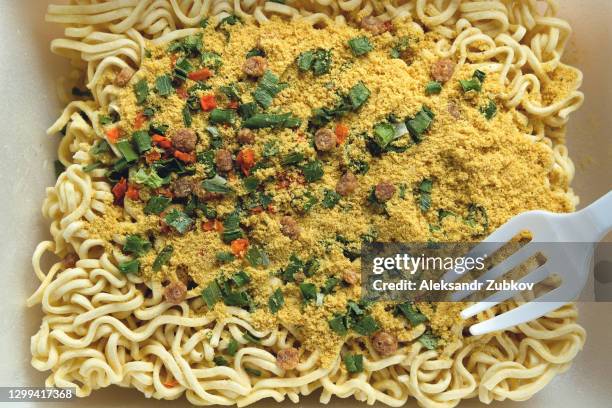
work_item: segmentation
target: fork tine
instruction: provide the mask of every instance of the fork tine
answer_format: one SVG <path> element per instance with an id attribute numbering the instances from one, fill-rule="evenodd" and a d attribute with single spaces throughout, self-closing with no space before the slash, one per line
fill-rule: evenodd
<path id="1" fill-rule="evenodd" d="M 471 317 L 500 303 L 521 292 L 521 290 L 510 290 L 506 291 L 500 291 L 490 296 L 485 300 L 472 305 L 461 312 L 461 317 L 464 319 Z M 551 274 L 548 264 L 544 264 L 519 280 L 518 283 L 539 283 Z"/>
<path id="2" fill-rule="evenodd" d="M 491 254 L 495 252 L 503 246 L 520 232 L 525 226 L 524 220 L 530 216 L 530 213 L 524 213 L 515 217 L 499 228 L 483 240 L 469 252 L 464 258 L 477 258 L 487 254 Z M 447 282 L 454 282 L 462 275 L 451 269 L 445 273 L 442 279 Z M 469 272 L 472 268 L 465 271 Z"/>
<path id="3" fill-rule="evenodd" d="M 470 333 L 475 336 L 506 329 L 538 318 L 567 304 L 567 302 L 554 302 L 532 301 L 488 320 L 481 322 L 470 327 Z"/>
<path id="4" fill-rule="evenodd" d="M 532 243 L 524 246 L 507 258 L 489 270 L 477 279 L 476 281 L 480 284 L 488 280 L 494 280 L 511 270 L 522 263 L 535 253 L 534 244 Z M 467 290 L 454 293 L 451 297 L 452 301 L 459 301 L 474 293 L 474 290 Z"/>

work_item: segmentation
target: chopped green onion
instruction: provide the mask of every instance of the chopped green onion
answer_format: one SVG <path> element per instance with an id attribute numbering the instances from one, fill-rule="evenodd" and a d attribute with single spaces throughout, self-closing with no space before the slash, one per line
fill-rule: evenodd
<path id="1" fill-rule="evenodd" d="M 329 277 L 325 282 L 324 286 L 320 289 L 323 294 L 331 294 L 333 291 L 335 287 L 340 281 L 340 280 L 334 277 Z"/>
<path id="2" fill-rule="evenodd" d="M 258 246 L 250 246 L 244 258 L 249 262 L 249 264 L 254 267 L 263 266 L 268 266 L 270 262 L 267 254 Z"/>
<path id="3" fill-rule="evenodd" d="M 236 114 L 235 110 L 229 109 L 225 109 L 215 108 L 210 112 L 209 121 L 212 124 L 233 124 L 236 118 Z"/>
<path id="4" fill-rule="evenodd" d="M 233 189 L 227 185 L 227 180 L 219 175 L 215 175 L 213 178 L 202 181 L 202 187 L 207 191 L 217 193 L 225 194 L 233 192 Z"/>
<path id="5" fill-rule="evenodd" d="M 192 118 L 190 108 L 188 104 L 185 104 L 185 105 L 182 110 L 182 116 L 185 127 L 191 127 L 192 123 Z"/>
<path id="6" fill-rule="evenodd" d="M 134 273 L 138 273 L 139 271 L 140 266 L 140 262 L 137 258 L 132 260 L 120 263 L 118 266 L 119 271 L 125 274 Z"/>
<path id="7" fill-rule="evenodd" d="M 442 85 L 440 82 L 434 81 L 430 81 L 426 86 L 426 94 L 428 95 L 439 94 L 442 90 Z"/>
<path id="8" fill-rule="evenodd" d="M 363 82 L 360 81 L 349 90 L 348 96 L 353 110 L 359 109 L 368 99 L 370 95 L 370 91 Z"/>
<path id="9" fill-rule="evenodd" d="M 412 137 L 415 142 L 418 143 L 422 140 L 422 136 L 430 127 L 432 123 L 435 116 L 431 110 L 424 106 L 422 108 L 413 119 L 411 119 L 406 122 L 406 126 Z"/>
<path id="10" fill-rule="evenodd" d="M 172 255 L 174 250 L 173 246 L 168 246 L 164 247 L 159 253 L 154 261 L 152 265 L 152 270 L 156 272 L 160 270 L 161 270 L 162 266 L 168 263 Z"/>
<path id="11" fill-rule="evenodd" d="M 134 86 L 134 92 L 136 96 L 136 104 L 141 105 L 147 100 L 149 92 L 148 82 L 144 79 L 140 79 Z"/>
<path id="12" fill-rule="evenodd" d="M 117 142 L 116 146 L 122 155 L 125 160 L 129 163 L 136 161 L 138 158 L 138 156 L 134 150 L 130 142 L 129 141 L 124 139 Z"/>
<path id="13" fill-rule="evenodd" d="M 284 304 L 284 297 L 282 292 L 280 288 L 277 288 L 270 297 L 268 303 L 269 308 L 271 312 L 271 313 L 275 314 L 276 313 L 281 309 Z"/>
<path id="14" fill-rule="evenodd" d="M 230 252 L 226 251 L 221 251 L 223 252 L 219 252 L 216 254 L 216 258 L 219 262 L 224 263 L 230 262 L 236 259 L 234 255 Z"/>
<path id="15" fill-rule="evenodd" d="M 269 127 L 276 128 L 294 128 L 299 127 L 301 123 L 300 119 L 294 116 L 290 113 L 276 114 L 269 114 L 257 113 L 242 122 L 244 127 L 252 129 L 269 128 Z"/>
<path id="16" fill-rule="evenodd" d="M 291 152 L 282 158 L 281 163 L 283 166 L 299 164 L 303 159 L 304 161 L 304 156 L 302 153 L 298 152 Z"/>
<path id="17" fill-rule="evenodd" d="M 98 162 L 94 162 L 96 163 L 93 163 L 83 167 L 83 171 L 87 173 L 88 173 L 102 166 L 102 163 Z"/>
<path id="18" fill-rule="evenodd" d="M 171 94 L 174 90 L 171 79 L 168 75 L 162 75 L 156 78 L 155 86 L 157 91 L 160 96 L 167 96 Z"/>
<path id="19" fill-rule="evenodd" d="M 151 149 L 152 145 L 151 144 L 151 137 L 147 131 L 137 131 L 132 134 L 132 138 L 134 142 L 139 153 L 141 154 Z"/>
<path id="20" fill-rule="evenodd" d="M 374 130 L 374 135 L 376 142 L 380 147 L 384 149 L 390 142 L 394 140 L 395 136 L 395 127 L 391 124 L 387 122 L 383 122 L 375 125 Z"/>
<path id="21" fill-rule="evenodd" d="M 481 113 L 484 115 L 487 120 L 491 120 L 492 118 L 496 116 L 498 109 L 496 104 L 494 101 L 490 100 L 488 104 L 480 109 Z"/>

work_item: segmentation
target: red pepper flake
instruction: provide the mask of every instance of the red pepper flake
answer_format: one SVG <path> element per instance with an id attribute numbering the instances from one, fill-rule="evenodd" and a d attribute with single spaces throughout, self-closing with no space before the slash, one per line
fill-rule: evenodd
<path id="1" fill-rule="evenodd" d="M 231 251 L 234 255 L 238 257 L 242 257 L 245 255 L 249 245 L 249 243 L 248 239 L 244 238 L 240 238 L 233 241 L 232 241 L 230 245 Z"/>
<path id="2" fill-rule="evenodd" d="M 204 68 L 199 70 L 188 73 L 188 78 L 194 81 L 198 81 L 205 80 L 213 76 L 213 72 L 209 69 L 208 68 Z"/>
<path id="3" fill-rule="evenodd" d="M 115 200 L 115 204 L 119 205 L 123 203 L 124 198 L 128 188 L 127 184 L 127 180 L 125 178 L 121 178 L 119 182 L 112 188 L 112 192 L 114 196 Z"/>
<path id="4" fill-rule="evenodd" d="M 263 213 L 264 210 L 263 209 L 261 206 L 256 206 L 258 207 L 255 207 L 250 210 L 252 214 L 258 214 Z"/>
<path id="5" fill-rule="evenodd" d="M 174 150 L 174 157 L 180 160 L 185 163 L 190 164 L 195 163 L 196 159 L 196 155 L 195 152 L 188 153 L 182 152 L 178 150 Z"/>
<path id="6" fill-rule="evenodd" d="M 145 155 L 145 160 L 147 164 L 151 164 L 161 159 L 161 153 L 156 150 L 151 150 L 150 152 Z"/>
<path id="7" fill-rule="evenodd" d="M 144 124 L 146 120 L 146 115 L 145 117 L 144 112 L 141 111 L 136 114 L 136 115 L 134 123 L 134 129 L 137 130 L 141 129 Z"/>
<path id="8" fill-rule="evenodd" d="M 228 104 L 228 108 L 231 109 L 235 110 L 238 109 L 239 105 L 238 101 L 230 101 Z"/>
<path id="9" fill-rule="evenodd" d="M 125 196 L 134 201 L 140 200 L 139 199 L 139 189 L 135 186 L 136 185 L 130 184 L 127 189 Z"/>
<path id="10" fill-rule="evenodd" d="M 201 106 L 203 111 L 211 111 L 217 107 L 217 103 L 216 100 L 215 95 L 211 94 L 209 94 L 201 96 L 200 100 Z"/>
<path id="11" fill-rule="evenodd" d="M 119 140 L 120 134 L 120 130 L 118 127 L 114 127 L 116 128 L 109 129 L 106 133 L 107 136 L 109 141 L 114 144 L 115 143 Z"/>
<path id="12" fill-rule="evenodd" d="M 172 142 L 167 138 L 163 136 L 159 135 L 153 135 L 152 138 L 153 143 L 164 149 L 168 149 L 172 147 Z"/>
<path id="13" fill-rule="evenodd" d="M 338 145 L 340 145 L 344 143 L 349 134 L 349 127 L 341 123 L 336 124 L 335 133 Z"/>
<path id="14" fill-rule="evenodd" d="M 236 159 L 237 164 L 239 165 L 244 175 L 248 176 L 252 167 L 255 165 L 255 152 L 251 149 L 247 148 L 240 151 L 237 156 Z"/>
<path id="15" fill-rule="evenodd" d="M 170 59 L 170 68 L 173 70 L 176 64 L 176 60 L 177 62 L 178 56 L 175 54 L 171 54 Z"/>

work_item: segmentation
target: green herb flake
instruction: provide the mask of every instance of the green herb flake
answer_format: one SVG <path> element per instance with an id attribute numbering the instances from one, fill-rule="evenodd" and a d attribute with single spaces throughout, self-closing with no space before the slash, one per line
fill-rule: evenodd
<path id="1" fill-rule="evenodd" d="M 201 296 L 210 310 L 221 298 L 221 289 L 216 281 L 212 281 L 202 292 Z"/>
<path id="2" fill-rule="evenodd" d="M 172 82 L 170 77 L 167 75 L 162 75 L 156 78 L 155 87 L 157 91 L 157 93 L 161 96 L 167 96 L 173 93 L 174 89 L 172 86 Z"/>
<path id="3" fill-rule="evenodd" d="M 227 360 L 222 356 L 216 356 L 213 358 L 213 362 L 214 362 L 216 366 L 228 366 L 229 364 Z"/>
<path id="4" fill-rule="evenodd" d="M 418 340 L 426 349 L 431 350 L 435 350 L 438 346 L 439 338 L 431 333 L 430 332 L 426 332 L 418 338 Z"/>
<path id="5" fill-rule="evenodd" d="M 421 313 L 409 302 L 407 302 L 397 305 L 397 311 L 403 315 L 409 321 L 412 326 L 416 326 L 427 321 L 428 321 L 427 317 Z"/>
<path id="6" fill-rule="evenodd" d="M 300 291 L 305 302 L 316 299 L 317 289 L 315 285 L 311 283 L 302 283 L 299 285 Z"/>
<path id="7" fill-rule="evenodd" d="M 322 294 L 329 294 L 333 293 L 334 289 L 340 281 L 339 279 L 334 277 L 331 277 L 326 280 L 324 285 L 321 289 Z"/>
<path id="8" fill-rule="evenodd" d="M 351 329 L 360 334 L 364 336 L 368 336 L 373 334 L 380 329 L 374 318 L 368 315 L 358 320 L 351 325 Z"/>
<path id="9" fill-rule="evenodd" d="M 323 165 L 320 160 L 315 160 L 305 164 L 302 168 L 303 173 L 305 178 L 307 182 L 311 183 L 321 179 L 324 174 Z"/>
<path id="10" fill-rule="evenodd" d="M 359 373 L 363 371 L 363 356 L 359 354 L 345 354 L 343 358 L 344 364 L 346 368 L 349 373 Z"/>
<path id="11" fill-rule="evenodd" d="M 123 252 L 126 253 L 133 254 L 137 256 L 141 256 L 148 252 L 152 247 L 150 242 L 146 239 L 144 239 L 137 235 L 127 235 L 123 248 Z"/>
<path id="12" fill-rule="evenodd" d="M 345 336 L 348 332 L 348 330 L 346 322 L 346 318 L 343 316 L 335 316 L 335 317 L 328 321 L 328 323 L 332 331 L 336 333 L 341 336 Z"/>
<path id="13" fill-rule="evenodd" d="M 224 231 L 223 229 L 222 238 L 225 243 L 229 243 L 236 239 L 242 238 L 244 233 L 240 227 L 240 218 L 239 214 L 235 212 L 227 216 L 223 223 Z"/>
<path id="14" fill-rule="evenodd" d="M 370 42 L 368 38 L 364 36 L 359 36 L 361 37 L 356 37 L 349 40 L 348 44 L 354 56 L 358 56 L 357 57 L 365 55 L 374 49 L 373 45 Z"/>
<path id="15" fill-rule="evenodd" d="M 348 96 L 353 110 L 359 109 L 368 100 L 370 95 L 370 91 L 367 87 L 363 82 L 359 82 L 349 90 Z"/>
<path id="16" fill-rule="evenodd" d="M 192 227 L 194 222 L 185 212 L 175 209 L 174 209 L 165 216 L 164 220 L 166 224 L 170 226 L 180 234 L 185 234 Z"/>
<path id="17" fill-rule="evenodd" d="M 252 244 L 249 248 L 245 256 L 245 258 L 249 263 L 252 267 L 267 266 L 271 263 L 268 256 L 264 250 L 258 246 Z"/>
<path id="18" fill-rule="evenodd" d="M 419 207 L 422 212 L 426 212 L 430 209 L 431 205 L 431 194 L 433 185 L 433 181 L 430 179 L 423 179 L 419 185 L 417 192 L 418 197 L 417 199 Z"/>
<path id="19" fill-rule="evenodd" d="M 323 193 L 323 198 L 321 203 L 323 207 L 327 209 L 331 209 L 335 207 L 339 202 L 341 198 L 340 194 L 339 194 L 334 190 L 329 189 L 325 189 Z"/>
<path id="20" fill-rule="evenodd" d="M 144 213 L 148 215 L 155 214 L 159 214 L 169 206 L 171 202 L 171 199 L 164 196 L 152 196 L 146 204 L 144 209 Z"/>

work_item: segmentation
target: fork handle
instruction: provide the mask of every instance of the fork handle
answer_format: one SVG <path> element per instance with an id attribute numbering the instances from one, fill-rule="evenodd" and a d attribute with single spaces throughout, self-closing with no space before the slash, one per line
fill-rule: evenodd
<path id="1" fill-rule="evenodd" d="M 592 228 L 591 234 L 594 236 L 593 242 L 599 242 L 612 228 L 612 191 L 611 191 L 589 206 L 577 213 L 579 217 L 587 222 L 584 226 Z"/>

